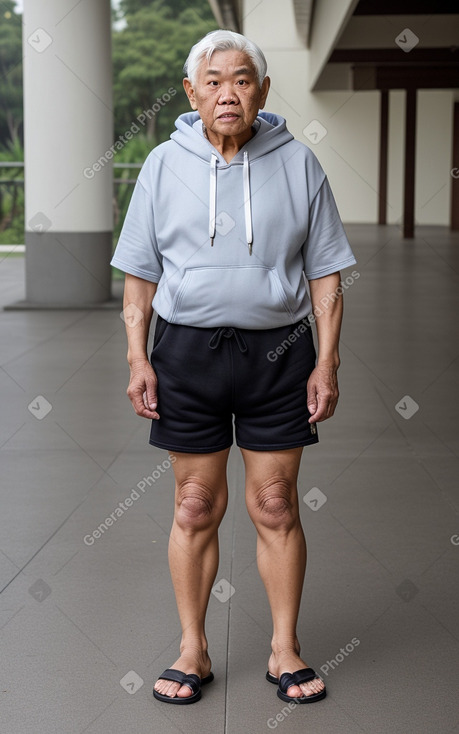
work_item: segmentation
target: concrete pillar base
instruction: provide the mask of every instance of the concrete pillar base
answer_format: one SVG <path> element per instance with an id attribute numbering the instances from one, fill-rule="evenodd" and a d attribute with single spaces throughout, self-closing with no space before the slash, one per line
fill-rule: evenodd
<path id="1" fill-rule="evenodd" d="M 111 286 L 111 270 L 108 266 L 112 251 L 112 232 L 71 233 L 46 231 L 41 233 L 26 232 L 26 299 L 6 306 L 4 310 L 62 309 L 81 310 L 103 308 L 121 308 L 123 282 L 115 284 L 116 293 L 112 297 Z"/>
<path id="2" fill-rule="evenodd" d="M 65 303 L 69 306 L 80 306 L 107 301 L 111 299 L 111 272 L 107 266 L 111 259 L 112 245 L 112 232 L 63 232 L 47 231 L 45 232 L 26 232 L 26 288 L 27 300 L 37 305 L 52 306 L 58 303 Z"/>
<path id="3" fill-rule="evenodd" d="M 111 300 L 110 288 L 113 216 L 113 170 L 111 157 L 92 179 L 85 177 L 84 170 L 94 164 L 113 144 L 113 119 L 111 45 L 111 0 L 84 3 L 73 0 L 24 0 L 23 32 L 24 110 L 26 285 L 25 299 L 30 308 L 91 308 Z"/>

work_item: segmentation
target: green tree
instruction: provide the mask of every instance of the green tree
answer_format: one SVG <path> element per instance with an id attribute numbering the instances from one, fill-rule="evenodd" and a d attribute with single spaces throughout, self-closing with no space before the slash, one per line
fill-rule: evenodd
<path id="1" fill-rule="evenodd" d="M 125 16 L 132 15 L 145 8 L 149 8 L 153 5 L 157 8 L 168 8 L 176 19 L 184 10 L 191 9 L 195 13 L 199 15 L 202 19 L 214 22 L 214 18 L 208 0 L 196 0 L 191 2 L 188 0 L 155 0 L 152 4 L 152 0 L 121 0 L 120 5 L 120 13 Z"/>
<path id="2" fill-rule="evenodd" d="M 192 45 L 209 31 L 216 28 L 215 20 L 208 19 L 208 3 L 204 0 L 196 0 L 195 6 L 178 0 L 156 0 L 152 3 L 147 3 L 142 0 L 123 0 L 121 7 L 125 15 L 126 26 L 121 31 L 114 31 L 113 40 L 114 96 L 115 104 L 115 137 L 122 136 L 145 110 L 158 109 L 158 100 L 172 88 L 175 92 L 160 108 L 146 120 L 144 130 L 151 147 L 168 138 L 173 129 L 173 123 L 179 113 L 189 110 L 189 106 L 182 85 L 184 62 Z M 183 5 L 188 6 L 177 15 L 176 10 Z"/>
<path id="3" fill-rule="evenodd" d="M 11 143 L 15 145 L 22 135 L 23 112 L 22 91 L 22 17 L 14 12 L 15 6 L 13 0 L 2 0 L 0 7 L 0 142 L 4 147 Z"/>

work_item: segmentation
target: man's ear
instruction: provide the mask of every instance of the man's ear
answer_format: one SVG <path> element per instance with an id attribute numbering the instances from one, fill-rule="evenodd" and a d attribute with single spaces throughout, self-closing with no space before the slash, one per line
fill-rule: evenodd
<path id="1" fill-rule="evenodd" d="M 269 90 L 270 86 L 270 79 L 267 75 L 262 82 L 261 91 L 261 98 L 259 106 L 259 109 L 263 109 L 265 105 Z"/>
<path id="2" fill-rule="evenodd" d="M 193 88 L 191 82 L 188 78 L 183 78 L 183 86 L 186 94 L 188 98 L 192 109 L 197 111 L 197 105 Z"/>

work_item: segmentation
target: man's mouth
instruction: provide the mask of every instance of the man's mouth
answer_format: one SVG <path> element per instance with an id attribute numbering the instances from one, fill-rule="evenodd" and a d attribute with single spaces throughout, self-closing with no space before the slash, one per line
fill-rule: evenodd
<path id="1" fill-rule="evenodd" d="M 224 114 L 220 115 L 218 119 L 230 119 L 228 120 L 236 119 L 240 116 L 234 113 L 222 113 Z"/>

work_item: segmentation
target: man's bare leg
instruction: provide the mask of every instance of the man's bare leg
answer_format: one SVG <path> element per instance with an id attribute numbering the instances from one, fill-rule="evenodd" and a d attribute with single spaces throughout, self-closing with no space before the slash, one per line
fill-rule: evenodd
<path id="1" fill-rule="evenodd" d="M 297 486 L 297 480 L 302 451 L 302 447 L 293 449 L 272 452 L 241 449 L 246 469 L 246 501 L 249 514 L 257 529 L 257 554 L 258 568 L 266 589 L 271 609 L 273 624 L 272 651 L 268 664 L 268 671 L 278 678 L 284 672 L 292 672 L 307 667 L 307 663 L 300 657 L 300 647 L 296 631 L 306 564 L 306 544 L 299 514 Z M 288 688 L 287 695 L 293 697 L 307 696 L 323 691 L 324 683 L 318 679 Z"/>
<path id="2" fill-rule="evenodd" d="M 211 670 L 211 661 L 208 654 L 205 630 L 205 618 L 211 589 L 216 577 L 219 561 L 218 528 L 226 510 L 228 494 L 227 490 L 226 469 L 229 449 L 209 454 L 172 453 L 177 458 L 173 465 L 176 483 L 175 494 L 175 509 L 169 544 L 169 562 L 182 629 L 180 656 L 170 667 L 180 670 L 187 674 L 193 673 L 204 679 Z M 191 695 L 190 687 L 159 678 L 153 688 L 166 696 L 186 697 Z"/>

